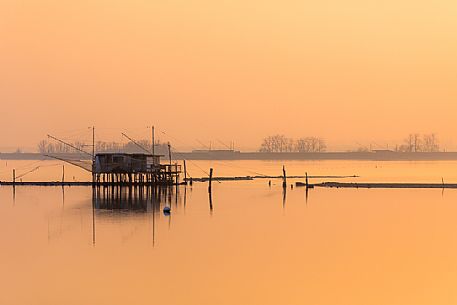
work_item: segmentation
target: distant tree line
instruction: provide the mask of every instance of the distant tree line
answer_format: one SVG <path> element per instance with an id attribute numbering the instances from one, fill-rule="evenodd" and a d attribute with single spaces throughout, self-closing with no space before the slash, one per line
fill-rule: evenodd
<path id="1" fill-rule="evenodd" d="M 263 139 L 259 151 L 262 152 L 322 152 L 326 150 L 326 145 L 325 141 L 321 138 L 317 137 L 304 137 L 297 139 L 289 138 L 283 135 L 275 135 L 273 136 L 269 136 Z"/>
<path id="2" fill-rule="evenodd" d="M 439 141 L 437 135 L 433 133 L 421 135 L 416 133 L 414 134 L 409 134 L 405 139 L 402 145 L 397 146 L 396 151 L 405 152 L 437 152 L 440 150 Z"/>
<path id="3" fill-rule="evenodd" d="M 137 153 L 145 153 L 145 150 L 141 149 L 138 145 L 130 141 L 126 143 L 111 142 L 97 141 L 95 144 L 95 151 L 100 153 L 107 152 Z M 62 153 L 74 153 L 78 152 L 78 150 L 59 142 L 50 141 L 46 140 L 41 140 L 37 146 L 38 151 L 43 154 Z M 168 144 L 164 143 L 156 142 L 155 147 L 155 154 L 168 154 Z M 77 141 L 70 144 L 79 149 L 88 152 L 92 152 L 92 144 L 85 144 L 85 143 Z M 138 140 L 137 143 L 149 151 L 151 150 L 151 142 L 148 140 Z"/>

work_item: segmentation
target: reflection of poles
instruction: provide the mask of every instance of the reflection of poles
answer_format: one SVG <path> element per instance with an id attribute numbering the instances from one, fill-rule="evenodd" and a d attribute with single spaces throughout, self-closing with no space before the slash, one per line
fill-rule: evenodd
<path id="1" fill-rule="evenodd" d="M 93 233 L 92 240 L 93 245 L 95 248 L 96 240 L 95 222 L 95 213 L 96 195 L 94 191 L 93 192 L 93 196 L 92 213 L 92 219 L 93 217 L 92 225 L 92 229 Z"/>
<path id="2" fill-rule="evenodd" d="M 168 220 L 169 220 L 168 223 L 168 228 L 170 231 L 171 227 L 171 213 L 169 213 L 168 216 L 169 217 Z"/>
<path id="3" fill-rule="evenodd" d="M 308 202 L 308 191 L 309 193 L 307 186 L 305 192 L 306 206 Z"/>
<path id="4" fill-rule="evenodd" d="M 187 193 L 187 185 L 185 185 L 184 190 L 184 198 L 183 202 L 184 206 L 184 212 L 185 210 L 186 205 Z"/>
<path id="5" fill-rule="evenodd" d="M 152 196 L 151 201 L 152 199 L 152 210 L 153 224 L 152 222 L 153 228 L 153 248 L 155 245 L 155 191 L 153 190 Z"/>
<path id="6" fill-rule="evenodd" d="M 286 199 L 287 188 L 285 186 L 283 189 L 283 208 L 285 207 Z"/>
<path id="7" fill-rule="evenodd" d="M 209 201 L 210 213 L 212 216 L 213 209 L 212 198 L 212 194 L 213 193 L 209 192 Z"/>
<path id="8" fill-rule="evenodd" d="M 62 206 L 64 206 L 65 202 L 65 194 L 64 185 L 62 185 Z"/>

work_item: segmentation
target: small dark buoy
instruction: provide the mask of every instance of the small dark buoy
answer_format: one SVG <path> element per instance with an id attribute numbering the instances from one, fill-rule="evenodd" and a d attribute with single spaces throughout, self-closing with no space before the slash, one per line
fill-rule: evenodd
<path id="1" fill-rule="evenodd" d="M 171 209 L 169 206 L 167 206 L 163 208 L 163 211 L 164 215 L 170 215 Z"/>

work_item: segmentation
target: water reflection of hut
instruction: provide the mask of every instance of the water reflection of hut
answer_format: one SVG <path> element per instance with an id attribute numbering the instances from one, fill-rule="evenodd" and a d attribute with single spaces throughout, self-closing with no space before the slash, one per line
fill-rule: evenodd
<path id="1" fill-rule="evenodd" d="M 94 178 L 94 182 L 98 184 L 174 184 L 179 182 L 179 175 L 181 172 L 181 166 L 177 164 L 160 164 L 161 155 L 146 154 L 140 153 L 100 153 L 95 155 L 95 160 L 92 171 Z"/>
<path id="2" fill-rule="evenodd" d="M 161 206 L 165 204 L 169 205 L 175 191 L 174 187 L 162 187 L 158 186 L 144 187 L 122 186 L 115 186 L 111 187 L 107 187 L 95 188 L 93 192 L 93 205 L 96 209 L 111 210 L 131 210 L 148 212 L 149 211 L 159 211 Z"/>

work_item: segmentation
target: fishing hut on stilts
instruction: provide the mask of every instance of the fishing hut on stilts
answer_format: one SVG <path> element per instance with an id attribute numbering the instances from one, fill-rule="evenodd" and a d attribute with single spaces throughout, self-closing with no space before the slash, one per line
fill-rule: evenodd
<path id="1" fill-rule="evenodd" d="M 180 184 L 181 165 L 172 163 L 171 147 L 168 143 L 169 164 L 162 164 L 161 159 L 164 155 L 155 154 L 155 143 L 154 126 L 151 127 L 151 150 L 149 150 L 124 133 L 121 134 L 128 139 L 134 144 L 144 151 L 144 153 L 108 152 L 96 153 L 95 148 L 95 127 L 92 127 L 92 154 L 89 153 L 71 144 L 50 135 L 48 137 L 81 153 L 91 156 L 92 164 L 88 167 L 81 165 L 82 161 L 66 159 L 50 155 L 45 156 L 64 161 L 80 167 L 92 173 L 92 186 L 167 186 Z"/>
<path id="2" fill-rule="evenodd" d="M 152 185 L 174 185 L 179 184 L 179 179 L 181 171 L 181 165 L 175 164 L 161 164 L 160 159 L 164 155 L 159 155 L 143 153 L 99 153 L 95 155 L 92 167 L 93 179 L 94 185 L 139 185 L 143 186 Z"/>

